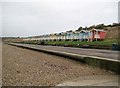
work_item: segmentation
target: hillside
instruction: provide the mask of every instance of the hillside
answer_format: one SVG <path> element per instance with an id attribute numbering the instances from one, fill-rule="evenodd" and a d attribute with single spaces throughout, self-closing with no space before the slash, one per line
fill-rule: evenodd
<path id="1" fill-rule="evenodd" d="M 108 27 L 104 28 L 106 32 L 106 39 L 118 39 L 120 31 L 120 26 L 115 26 L 117 27 Z"/>

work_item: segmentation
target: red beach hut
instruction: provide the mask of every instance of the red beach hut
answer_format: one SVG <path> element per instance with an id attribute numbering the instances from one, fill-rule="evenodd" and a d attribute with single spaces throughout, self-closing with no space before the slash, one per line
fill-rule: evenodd
<path id="1" fill-rule="evenodd" d="M 92 40 L 97 40 L 95 41 L 100 40 L 104 40 L 106 35 L 106 32 L 104 30 L 100 29 L 93 29 L 91 30 L 92 34 Z"/>

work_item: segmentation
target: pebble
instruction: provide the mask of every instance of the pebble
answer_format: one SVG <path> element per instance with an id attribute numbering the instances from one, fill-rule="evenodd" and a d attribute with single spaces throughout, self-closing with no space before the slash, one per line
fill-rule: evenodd
<path id="1" fill-rule="evenodd" d="M 111 73 L 101 69 L 89 67 L 87 65 L 79 64 L 74 61 L 66 59 L 62 57 L 51 55 L 43 53 L 30 50 L 26 49 L 19 48 L 17 47 L 4 44 L 3 47 L 3 64 L 3 69 L 2 67 L 3 73 L 3 86 L 16 86 L 14 85 L 21 86 L 39 86 L 44 86 L 57 85 L 57 84 L 65 81 L 71 79 L 76 78 L 80 76 L 89 75 L 103 75 L 107 74 L 108 75 L 113 73 Z"/>

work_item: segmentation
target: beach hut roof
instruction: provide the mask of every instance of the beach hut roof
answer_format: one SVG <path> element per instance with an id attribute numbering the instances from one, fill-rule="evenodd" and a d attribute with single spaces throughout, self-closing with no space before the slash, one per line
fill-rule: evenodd
<path id="1" fill-rule="evenodd" d="M 87 30 L 82 30 L 79 32 L 84 32 L 85 33 L 90 31 Z"/>
<path id="2" fill-rule="evenodd" d="M 80 33 L 80 31 L 76 31 L 73 33 Z"/>
<path id="3" fill-rule="evenodd" d="M 95 31 L 103 31 L 106 32 L 102 29 L 97 29 L 93 28 L 92 31 L 94 30 Z"/>

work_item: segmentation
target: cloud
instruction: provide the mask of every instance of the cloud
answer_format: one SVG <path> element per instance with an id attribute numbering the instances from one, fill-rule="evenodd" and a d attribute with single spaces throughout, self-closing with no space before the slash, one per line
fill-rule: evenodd
<path id="1" fill-rule="evenodd" d="M 3 23 L 3 36 L 28 36 L 46 34 L 51 33 L 60 32 L 72 29 L 76 29 L 80 26 L 89 26 L 95 24 L 103 23 L 108 24 L 115 22 L 117 22 L 118 19 L 117 14 L 118 14 L 117 9 L 117 2 L 115 2 L 115 0 L 112 1 L 114 2 L 94 2 L 96 1 L 90 2 L 83 2 L 80 0 L 41 0 L 38 2 L 10 2 L 4 1 L 2 4 L 3 16 L 3 20 L 2 25 Z"/>

